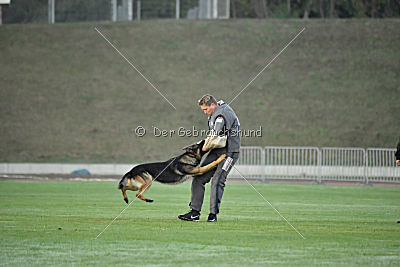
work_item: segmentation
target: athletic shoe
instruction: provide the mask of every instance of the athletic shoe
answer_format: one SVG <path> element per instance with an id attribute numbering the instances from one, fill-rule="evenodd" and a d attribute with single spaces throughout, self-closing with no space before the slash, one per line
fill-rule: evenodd
<path id="1" fill-rule="evenodd" d="M 191 210 L 191 211 L 185 214 L 181 215 L 178 216 L 179 219 L 186 221 L 199 221 L 200 217 L 200 212 L 199 212 L 195 210 Z"/>
<path id="2" fill-rule="evenodd" d="M 208 217 L 207 222 L 217 222 L 217 218 L 216 214 L 214 214 L 210 213 Z"/>

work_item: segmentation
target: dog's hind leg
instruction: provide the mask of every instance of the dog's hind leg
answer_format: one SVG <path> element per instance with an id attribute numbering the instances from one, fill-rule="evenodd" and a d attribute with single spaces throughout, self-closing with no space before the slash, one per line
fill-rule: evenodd
<path id="1" fill-rule="evenodd" d="M 152 183 L 152 181 L 151 180 L 146 183 L 145 183 L 140 187 L 139 191 L 136 195 L 136 197 L 137 197 L 142 200 L 148 202 L 153 202 L 153 200 L 149 199 L 144 197 L 143 194 L 145 191 L 149 189 Z"/>
<path id="2" fill-rule="evenodd" d="M 190 173 L 191 174 L 194 176 L 201 175 L 213 169 L 214 168 L 221 162 L 225 159 L 226 155 L 227 154 L 223 154 L 216 160 L 212 162 L 205 166 L 200 167 L 200 166 L 195 167 Z"/>

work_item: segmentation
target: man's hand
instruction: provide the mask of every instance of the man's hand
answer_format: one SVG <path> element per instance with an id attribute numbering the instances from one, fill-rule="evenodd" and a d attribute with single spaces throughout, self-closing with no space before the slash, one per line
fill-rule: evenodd
<path id="1" fill-rule="evenodd" d="M 400 166 L 400 160 L 396 160 L 397 165 Z"/>

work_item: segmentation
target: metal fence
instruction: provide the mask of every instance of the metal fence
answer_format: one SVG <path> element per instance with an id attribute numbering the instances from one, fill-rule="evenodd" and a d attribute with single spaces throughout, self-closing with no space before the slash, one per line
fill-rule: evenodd
<path id="1" fill-rule="evenodd" d="M 229 174 L 229 178 L 242 178 L 267 181 L 273 179 L 310 180 L 320 184 L 326 181 L 348 181 L 366 184 L 374 182 L 400 183 L 400 166 L 396 166 L 395 149 L 381 148 L 351 148 L 329 147 L 320 148 L 314 147 L 265 146 L 267 147 L 250 146 L 241 148 L 240 158 Z M 110 175 L 108 174 L 120 175 L 133 166 L 124 164 L 50 164 L 28 163 L 0 163 L 0 174 L 70 174 L 72 170 L 87 168 L 93 174 Z"/>
<path id="2" fill-rule="evenodd" d="M 329 147 L 321 148 L 320 180 L 353 181 L 364 182 L 365 178 L 365 149 L 361 148 L 351 148 Z"/>
<path id="3" fill-rule="evenodd" d="M 266 161 L 265 168 L 266 178 L 271 178 L 275 179 L 292 177 L 298 179 L 317 179 L 318 173 L 318 158 L 319 156 L 318 149 L 314 147 L 280 147 L 268 146 L 264 148 L 265 152 Z"/>
<path id="4" fill-rule="evenodd" d="M 363 183 L 367 184 L 371 182 L 389 182 L 400 183 L 400 167 L 396 166 L 395 159 L 395 149 L 381 148 L 358 148 L 324 147 L 322 148 L 314 147 L 265 146 L 267 147 L 242 147 L 240 156 L 235 168 L 231 172 L 229 177 L 239 178 L 241 173 L 251 179 L 264 179 L 262 180 L 274 179 L 313 180 L 318 183 L 326 181 L 347 181 Z"/>
<path id="5" fill-rule="evenodd" d="M 69 22 L 92 21 L 125 21 L 147 19 L 179 18 L 198 19 L 224 19 L 230 17 L 230 0 L 19 0 L 15 0 L 8 4 L 0 7 L 2 18 L 0 15 L 0 21 L 6 24 L 15 23 L 58 23 Z"/>
<path id="6" fill-rule="evenodd" d="M 394 149 L 370 148 L 366 150 L 366 183 L 373 182 L 399 182 L 400 178 L 400 167 L 396 165 L 395 160 L 396 162 L 395 154 L 396 150 Z"/>
<path id="7" fill-rule="evenodd" d="M 264 167 L 265 163 L 264 151 L 261 147 L 251 146 L 241 147 L 240 152 L 240 156 L 235 166 L 231 171 L 229 177 L 233 178 L 240 178 L 242 174 L 245 178 L 254 179 L 265 179 Z"/>
<path id="8" fill-rule="evenodd" d="M 111 5 L 110 0 L 19 0 L 15 1 L 11 1 L 11 3 L 7 5 L 3 5 L 3 13 L 2 19 L 4 24 L 17 23 L 42 23 L 67 22 L 90 21 L 102 21 L 111 20 Z"/>

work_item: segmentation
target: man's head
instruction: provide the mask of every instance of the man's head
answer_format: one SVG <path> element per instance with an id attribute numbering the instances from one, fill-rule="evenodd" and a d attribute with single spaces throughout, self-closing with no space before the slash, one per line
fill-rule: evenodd
<path id="1" fill-rule="evenodd" d="M 198 102 L 199 105 L 205 114 L 210 115 L 211 115 L 218 106 L 216 99 L 211 95 L 209 94 L 207 94 L 203 96 Z"/>

